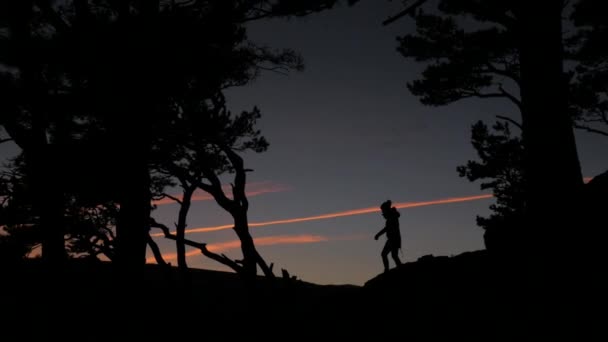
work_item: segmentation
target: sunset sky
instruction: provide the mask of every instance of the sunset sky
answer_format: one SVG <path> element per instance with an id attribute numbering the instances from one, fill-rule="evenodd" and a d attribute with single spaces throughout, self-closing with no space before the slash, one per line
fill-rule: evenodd
<path id="1" fill-rule="evenodd" d="M 327 12 L 302 19 L 267 21 L 250 26 L 250 38 L 267 46 L 292 48 L 303 54 L 306 70 L 288 76 L 265 73 L 252 85 L 228 92 L 233 111 L 259 106 L 263 112 L 259 126 L 271 145 L 266 153 L 245 155 L 246 166 L 255 170 L 249 174 L 250 222 L 263 224 L 250 228 L 266 261 L 275 263 L 275 274 L 284 268 L 304 280 L 322 284 L 361 284 L 383 270 L 380 255 L 385 240 L 375 241 L 372 236 L 383 227 L 384 221 L 379 212 L 379 205 L 387 199 L 402 205 L 400 222 L 404 246 L 402 260 L 413 261 L 426 254 L 449 255 L 483 248 L 482 229 L 475 225 L 475 215 L 486 215 L 492 200 L 487 196 L 454 203 L 443 203 L 448 199 L 483 195 L 477 184 L 458 177 L 456 167 L 476 157 L 470 142 L 470 126 L 479 119 L 492 120 L 496 114 L 519 118 L 509 102 L 472 100 L 437 108 L 423 106 L 407 90 L 405 83 L 416 78 L 423 66 L 402 58 L 396 51 L 396 36 L 412 30 L 413 26 L 407 19 L 386 27 L 381 26 L 382 20 L 399 9 L 399 2 L 365 1 L 354 7 L 342 6 Z M 191 210 L 189 228 L 203 228 L 188 236 L 232 257 L 240 257 L 229 217 L 212 201 L 196 201 Z M 608 139 L 579 133 L 578 142 L 584 176 L 592 176 L 608 169 L 608 159 L 602 151 L 608 150 Z M 160 205 L 155 216 L 171 227 L 176 220 L 177 205 Z M 225 269 L 194 251 L 187 261 L 194 267 Z M 168 254 L 174 252 L 169 243 L 157 238 Z"/>
<path id="2" fill-rule="evenodd" d="M 344 5 L 327 12 L 301 19 L 265 21 L 251 25 L 249 35 L 255 41 L 275 48 L 292 48 L 302 54 L 306 67 L 303 72 L 286 75 L 264 73 L 252 85 L 228 91 L 228 103 L 234 112 L 258 105 L 263 113 L 258 127 L 271 144 L 268 151 L 261 154 L 244 154 L 245 166 L 255 171 L 248 174 L 249 218 L 259 251 L 268 263 L 274 263 L 276 275 L 282 267 L 303 280 L 321 284 L 362 284 L 383 270 L 380 254 L 385 238 L 375 241 L 373 237 L 385 224 L 378 210 L 381 203 L 389 198 L 399 208 L 403 248 L 402 260 L 413 261 L 424 254 L 451 255 L 483 248 L 482 229 L 476 226 L 475 215 L 487 215 L 492 201 L 488 193 L 479 191 L 479 185 L 457 176 L 456 167 L 477 156 L 470 142 L 470 126 L 480 119 L 491 120 L 497 115 L 505 115 L 520 120 L 510 102 L 495 100 L 470 100 L 443 107 L 425 107 L 406 89 L 406 82 L 416 79 L 423 66 L 396 53 L 396 36 L 411 31 L 414 25 L 406 18 L 387 27 L 380 25 L 384 19 L 399 10 L 400 2 L 364 1 L 351 8 Z M 210 197 L 200 192 L 193 203 L 188 222 L 189 229 L 200 228 L 187 235 L 190 240 L 209 243 L 209 249 L 239 259 L 240 254 L 229 216 Z M 592 176 L 608 170 L 608 138 L 586 134 L 576 134 L 584 176 Z M 171 228 L 177 220 L 177 205 L 168 201 L 158 203 L 154 217 Z M 190 267 L 228 270 L 222 266 L 192 250 L 188 259 Z M 167 257 L 174 257 L 174 242 L 155 237 Z M 0 153 L 11 154 L 11 146 L 0 145 Z"/>

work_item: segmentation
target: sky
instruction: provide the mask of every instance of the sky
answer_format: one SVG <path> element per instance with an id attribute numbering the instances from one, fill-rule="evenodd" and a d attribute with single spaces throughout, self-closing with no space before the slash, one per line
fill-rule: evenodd
<path id="1" fill-rule="evenodd" d="M 228 104 L 234 112 L 259 106 L 262 112 L 259 128 L 270 143 L 269 150 L 261 154 L 245 153 L 245 166 L 255 171 L 248 174 L 249 219 L 258 250 L 268 263 L 274 263 L 275 275 L 283 268 L 300 279 L 319 284 L 363 284 L 383 270 L 380 255 L 385 239 L 375 241 L 373 237 L 385 224 L 379 210 L 380 203 L 390 198 L 399 209 L 403 245 L 401 259 L 409 263 L 424 255 L 456 255 L 463 252 L 483 249 L 483 230 L 475 225 L 476 215 L 487 215 L 492 199 L 488 192 L 479 191 L 479 183 L 471 183 L 457 175 L 456 167 L 477 156 L 470 142 L 470 127 L 479 119 L 492 121 L 497 114 L 518 118 L 515 108 L 505 100 L 467 100 L 443 107 L 425 107 L 406 89 L 406 82 L 416 79 L 424 66 L 398 55 L 396 36 L 412 31 L 413 25 L 406 18 L 387 27 L 381 24 L 386 17 L 399 11 L 399 2 L 364 1 L 353 7 L 340 6 L 330 11 L 298 19 L 255 22 L 249 26 L 249 37 L 257 43 L 277 48 L 291 48 L 302 54 L 306 67 L 304 71 L 285 75 L 267 72 L 249 85 L 227 91 Z M 204 193 L 200 193 L 192 206 L 188 220 L 189 239 L 209 244 L 209 249 L 236 259 L 241 256 L 229 215 Z M 589 177 L 608 170 L 608 138 L 587 134 L 576 134 L 583 174 Z M 171 227 L 177 220 L 177 205 L 167 200 L 158 204 L 153 217 Z M 201 255 L 199 251 L 189 250 L 189 267 L 223 270 L 227 268 Z M 176 265 L 174 242 L 155 236 L 168 261 Z M 0 154 L 8 155 L 12 152 L 9 143 L 0 146 Z"/>
<path id="2" fill-rule="evenodd" d="M 470 141 L 470 126 L 480 119 L 491 120 L 498 114 L 518 118 L 515 108 L 508 102 L 470 100 L 439 108 L 423 106 L 406 88 L 406 83 L 418 77 L 423 66 L 396 53 L 396 36 L 412 31 L 413 25 L 406 19 L 385 27 L 380 22 L 400 9 L 398 2 L 365 1 L 353 7 L 342 6 L 327 12 L 299 19 L 256 22 L 249 27 L 250 38 L 260 44 L 278 48 L 292 48 L 303 55 L 305 71 L 288 75 L 266 73 L 250 85 L 228 91 L 228 102 L 233 111 L 248 109 L 257 104 L 263 112 L 258 126 L 271 144 L 267 152 L 244 154 L 246 166 L 255 170 L 248 174 L 251 232 L 265 261 L 275 263 L 275 274 L 284 268 L 301 279 L 320 284 L 363 284 L 383 270 L 380 254 L 385 238 L 375 241 L 372 237 L 385 225 L 378 208 L 387 198 L 398 204 L 403 245 L 401 259 L 408 262 L 425 255 L 454 255 L 467 251 L 483 249 L 483 230 L 475 225 L 476 215 L 488 215 L 492 198 L 479 190 L 479 185 L 458 176 L 455 168 L 476 156 Z M 240 254 L 229 216 L 210 200 L 199 200 L 193 205 L 188 223 L 189 229 L 204 228 L 188 235 L 191 240 L 210 243 L 208 248 L 238 259 Z M 592 176 L 608 169 L 608 160 L 602 152 L 608 149 L 608 138 L 579 133 L 577 139 L 584 176 Z M 228 270 L 193 249 L 188 259 L 189 267 Z M 178 206 L 174 204 L 159 205 L 154 215 L 169 226 L 176 222 Z M 167 256 L 175 252 L 170 243 L 157 238 Z M 445 199 L 485 195 L 459 202 L 445 203 Z"/>

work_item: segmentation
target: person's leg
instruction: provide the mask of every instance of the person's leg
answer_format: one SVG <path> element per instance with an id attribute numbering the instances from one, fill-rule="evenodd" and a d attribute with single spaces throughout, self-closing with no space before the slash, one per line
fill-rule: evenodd
<path id="1" fill-rule="evenodd" d="M 393 248 L 391 251 L 391 255 L 397 266 L 402 264 L 401 260 L 399 259 L 398 252 L 398 248 Z"/>
<path id="2" fill-rule="evenodd" d="M 388 255 L 390 251 L 390 247 L 388 241 L 387 241 L 381 253 L 383 263 L 384 267 L 384 271 L 386 272 L 389 270 L 389 266 Z"/>

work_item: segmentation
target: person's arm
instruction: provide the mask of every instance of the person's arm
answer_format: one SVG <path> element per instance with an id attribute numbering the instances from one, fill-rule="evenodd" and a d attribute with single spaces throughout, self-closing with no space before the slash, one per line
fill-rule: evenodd
<path id="1" fill-rule="evenodd" d="M 386 232 L 386 227 L 385 227 L 379 231 L 375 236 L 374 239 L 377 240 L 378 240 L 379 237 Z"/>

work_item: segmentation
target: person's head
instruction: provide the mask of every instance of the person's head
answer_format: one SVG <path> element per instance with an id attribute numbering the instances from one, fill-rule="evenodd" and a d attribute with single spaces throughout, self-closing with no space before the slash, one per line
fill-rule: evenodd
<path id="1" fill-rule="evenodd" d="M 383 216 L 387 216 L 390 212 L 391 207 L 392 203 L 391 200 L 387 200 L 381 204 L 380 208 L 382 212 Z"/>

